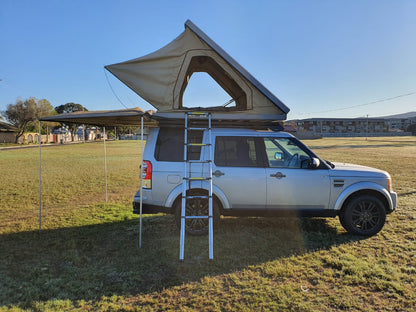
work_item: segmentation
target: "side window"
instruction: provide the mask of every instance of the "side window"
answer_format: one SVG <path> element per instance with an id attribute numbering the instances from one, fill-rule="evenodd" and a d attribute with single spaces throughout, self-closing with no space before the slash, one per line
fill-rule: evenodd
<path id="1" fill-rule="evenodd" d="M 264 141 L 269 167 L 282 168 L 302 168 L 302 166 L 308 164 L 304 160 L 310 159 L 310 156 L 298 145 L 296 141 L 289 138 L 264 138 Z"/>
<path id="2" fill-rule="evenodd" d="M 241 167 L 258 167 L 260 163 L 259 157 L 256 151 L 256 137 L 242 137 L 236 136 L 234 137 L 216 137 L 215 146 L 214 162 L 218 166 Z"/>
<path id="3" fill-rule="evenodd" d="M 180 162 L 184 160 L 184 128 L 161 128 L 159 131 L 158 139 L 157 139 L 155 151 L 155 159 L 159 161 L 163 161 Z M 189 146 L 188 149 L 188 159 L 193 160 L 200 160 L 201 147 L 197 146 Z M 188 139 L 189 143 L 201 143 L 202 141 L 203 131 L 193 131 L 188 133 Z"/>

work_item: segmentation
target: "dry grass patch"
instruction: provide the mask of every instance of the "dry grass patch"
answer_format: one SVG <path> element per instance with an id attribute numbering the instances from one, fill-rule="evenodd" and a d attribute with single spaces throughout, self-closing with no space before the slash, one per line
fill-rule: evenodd
<path id="1" fill-rule="evenodd" d="M 2 256 L 0 264 L 0 310 L 75 311 L 142 311 L 165 310 L 220 311 L 286 310 L 301 311 L 416 311 L 416 259 L 415 207 L 416 199 L 414 168 L 416 157 L 416 138 L 407 138 L 376 138 L 324 139 L 305 142 L 321 156 L 332 161 L 349 162 L 376 167 L 389 171 L 393 178 L 393 186 L 399 194 L 399 206 L 396 212 L 388 216 L 386 225 L 378 235 L 368 238 L 348 235 L 336 219 L 254 218 L 222 218 L 221 226 L 214 234 L 214 261 L 207 261 L 207 238 L 187 237 L 184 263 L 179 262 L 179 235 L 172 216 L 158 215 L 144 217 L 143 248 L 137 249 L 138 221 L 131 213 L 131 198 L 137 187 L 138 142 L 110 142 L 109 147 L 110 194 L 111 204 L 104 205 L 102 144 L 87 144 L 45 149 L 45 187 L 50 191 L 45 200 L 45 231 L 40 235 L 35 231 L 37 227 L 37 202 L 36 151 L 0 152 L 0 165 L 4 178 L 0 183 L 6 195 L 0 198 L 0 249 Z M 55 193 L 51 190 L 61 184 L 62 178 L 67 179 L 61 191 Z M 15 176 L 12 165 L 18 162 L 20 166 Z M 28 186 L 36 190 L 27 191 Z"/>

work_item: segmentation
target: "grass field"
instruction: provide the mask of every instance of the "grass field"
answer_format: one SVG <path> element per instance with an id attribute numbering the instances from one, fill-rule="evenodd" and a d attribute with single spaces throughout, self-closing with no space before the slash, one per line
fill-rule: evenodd
<path id="1" fill-rule="evenodd" d="M 170 214 L 145 216 L 143 220 L 143 248 L 138 250 L 139 219 L 131 213 L 131 199 L 139 185 L 138 172 L 140 149 L 138 141 L 108 142 L 109 203 L 105 204 L 104 160 L 102 143 L 47 147 L 42 150 L 43 231 L 38 234 L 38 152 L 36 148 L 18 150 L 0 151 L 0 276 L 0 311 L 32 310 L 36 311 L 97 310 L 149 311 L 153 310 L 242 311 L 339 311 L 416 311 L 416 305 L 416 209 L 416 137 L 397 138 L 340 138 L 303 141 L 319 155 L 332 161 L 350 162 L 376 167 L 391 172 L 393 187 L 399 195 L 398 211 L 388 216 L 386 225 L 378 235 L 368 238 L 348 235 L 336 219 L 256 218 L 223 218 L 214 236 L 214 261 L 207 261 L 207 237 L 187 237 L 184 262 L 179 262 L 179 233 Z"/>

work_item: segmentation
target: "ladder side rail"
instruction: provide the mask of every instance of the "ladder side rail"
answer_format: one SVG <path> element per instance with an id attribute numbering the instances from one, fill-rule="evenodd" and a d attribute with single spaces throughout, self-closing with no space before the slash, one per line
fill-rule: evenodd
<path id="1" fill-rule="evenodd" d="M 187 134 L 188 128 L 188 116 L 189 115 L 185 114 L 184 140 L 184 172 L 182 186 L 182 190 L 181 213 L 181 218 L 180 241 L 180 253 L 179 258 L 180 260 L 184 260 L 184 254 L 185 236 L 185 232 L 186 210 L 186 195 L 188 187 L 187 159 L 187 142 L 188 132 Z"/>
<path id="2" fill-rule="evenodd" d="M 212 177 L 213 159 L 213 153 L 212 130 L 212 122 L 211 118 L 212 116 L 210 113 L 208 116 L 208 129 L 209 159 L 210 160 L 209 165 L 209 217 L 209 221 L 208 225 L 209 227 L 208 231 L 209 237 L 209 259 L 212 260 L 213 258 L 213 181 Z"/>

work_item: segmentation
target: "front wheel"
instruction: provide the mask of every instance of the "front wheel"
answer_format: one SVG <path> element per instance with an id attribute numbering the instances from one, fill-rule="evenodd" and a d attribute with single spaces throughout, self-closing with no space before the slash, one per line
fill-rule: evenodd
<path id="1" fill-rule="evenodd" d="M 376 234 L 381 230 L 385 223 L 386 217 L 386 211 L 382 202 L 376 197 L 369 195 L 361 195 L 350 200 L 343 209 L 339 217 L 342 225 L 349 233 L 356 235 L 371 236 Z"/>
<path id="2" fill-rule="evenodd" d="M 186 202 L 185 210 L 187 216 L 208 216 L 208 212 L 209 206 L 207 198 L 189 198 Z M 185 227 L 186 233 L 193 235 L 208 235 L 208 227 L 209 225 L 208 218 L 198 218 L 196 219 L 189 219 L 185 220 Z M 214 228 L 217 226 L 220 220 L 219 205 L 218 201 L 214 196 L 213 201 L 213 220 Z M 181 228 L 181 217 L 182 201 L 178 199 L 175 203 L 175 220 L 176 224 L 179 229 Z M 198 193 L 192 195 L 203 195 Z"/>

